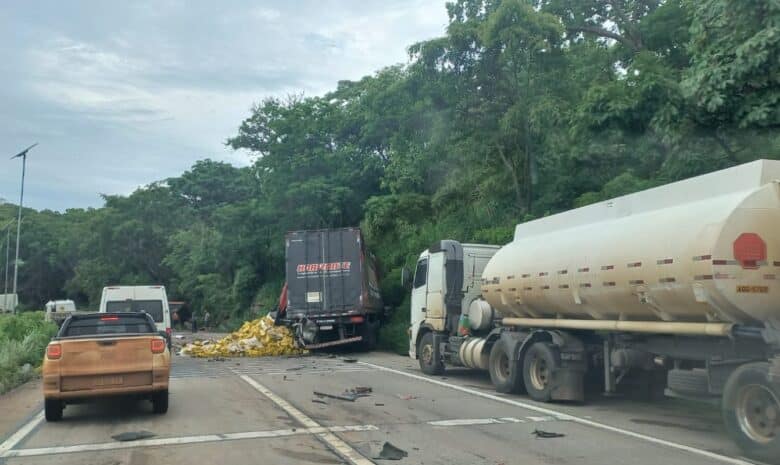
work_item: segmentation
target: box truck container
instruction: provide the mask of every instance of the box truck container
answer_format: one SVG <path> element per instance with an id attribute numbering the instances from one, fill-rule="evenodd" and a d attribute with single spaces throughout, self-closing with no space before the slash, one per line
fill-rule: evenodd
<path id="1" fill-rule="evenodd" d="M 319 348 L 342 344 L 358 343 L 368 349 L 376 345 L 378 329 L 384 313 L 373 256 L 366 249 L 361 232 L 358 228 L 299 231 L 290 232 L 286 236 L 286 284 L 280 302 L 279 321 L 292 327 L 299 344 L 307 348 Z"/>
<path id="2" fill-rule="evenodd" d="M 613 393 L 636 374 L 664 374 L 666 395 L 719 403 L 726 429 L 749 457 L 775 462 L 780 455 L 780 161 L 758 161 L 602 202 L 517 225 L 512 243 L 500 247 L 441 240 L 419 255 L 413 283 L 409 353 L 427 374 L 440 374 L 448 365 L 487 370 L 496 389 L 501 392 L 524 392 L 537 401 L 584 401 L 585 376 L 597 370 L 607 393 Z"/>

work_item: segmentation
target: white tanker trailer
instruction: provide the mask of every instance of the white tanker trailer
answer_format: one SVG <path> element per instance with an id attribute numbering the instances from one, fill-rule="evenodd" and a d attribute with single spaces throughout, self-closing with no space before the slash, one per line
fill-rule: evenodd
<path id="1" fill-rule="evenodd" d="M 595 370 L 603 371 L 604 391 L 614 393 L 632 374 L 665 371 L 667 396 L 719 400 L 727 430 L 748 455 L 773 462 L 780 460 L 780 161 L 762 160 L 598 203 L 518 225 L 512 242 L 502 247 L 441 240 L 420 255 L 414 276 L 411 305 L 410 354 L 427 374 L 440 374 L 447 365 L 489 370 L 494 387 L 501 392 L 524 392 L 537 401 L 584 401 L 584 377 Z"/>

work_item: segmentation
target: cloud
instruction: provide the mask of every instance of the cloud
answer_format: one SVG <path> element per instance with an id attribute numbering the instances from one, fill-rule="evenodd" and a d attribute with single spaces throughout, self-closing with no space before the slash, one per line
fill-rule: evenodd
<path id="1" fill-rule="evenodd" d="M 60 209 L 101 205 L 100 193 L 129 193 L 138 186 L 179 174 L 197 160 L 208 157 L 248 165 L 249 156 L 223 147 L 253 106 L 265 97 L 301 93 L 317 96 L 335 88 L 340 79 L 358 79 L 385 66 L 407 61 L 406 46 L 444 33 L 447 19 L 443 1 L 412 0 L 384 1 L 375 0 L 271 1 L 259 5 L 249 0 L 232 0 L 223 2 L 154 0 L 121 3 L 86 0 L 65 3 L 54 1 L 10 4 L 0 18 L 0 154 L 40 141 L 30 158 L 26 196 L 33 207 Z M 16 199 L 18 191 L 18 165 L 0 158 L 0 198 Z"/>

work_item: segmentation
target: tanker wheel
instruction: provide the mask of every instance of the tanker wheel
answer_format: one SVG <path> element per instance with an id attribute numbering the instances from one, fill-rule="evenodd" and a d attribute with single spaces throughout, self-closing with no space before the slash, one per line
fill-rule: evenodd
<path id="1" fill-rule="evenodd" d="M 425 373 L 431 375 L 440 375 L 444 373 L 444 365 L 439 354 L 435 350 L 433 333 L 427 331 L 423 336 L 419 344 L 417 351 L 421 370 Z"/>
<path id="2" fill-rule="evenodd" d="M 513 363 L 508 348 L 500 339 L 491 348 L 488 365 L 489 372 L 492 383 L 497 391 L 503 393 L 518 393 L 522 392 L 522 382 L 518 372 L 517 363 Z"/>
<path id="3" fill-rule="evenodd" d="M 557 355 L 552 345 L 546 342 L 535 342 L 526 352 L 523 364 L 523 378 L 526 389 L 530 397 L 534 400 L 542 402 L 548 402 L 552 399 L 553 379 L 554 373 L 559 369 L 559 364 Z"/>
<path id="4" fill-rule="evenodd" d="M 762 461 L 777 463 L 780 453 L 780 386 L 768 380 L 769 363 L 757 362 L 741 366 L 730 375 L 725 386 L 722 402 L 722 413 L 727 431 L 747 456 Z"/>

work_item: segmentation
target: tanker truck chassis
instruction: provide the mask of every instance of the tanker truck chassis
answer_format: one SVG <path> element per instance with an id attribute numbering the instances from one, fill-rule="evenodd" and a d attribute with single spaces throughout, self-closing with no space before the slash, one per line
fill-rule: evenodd
<path id="1" fill-rule="evenodd" d="M 497 392 L 525 394 L 541 402 L 586 401 L 586 385 L 597 380 L 609 396 L 637 379 L 645 386 L 653 379 L 663 379 L 665 395 L 718 404 L 728 433 L 749 457 L 773 463 L 780 461 L 780 170 L 780 161 L 759 161 L 588 206 L 518 225 L 512 242 L 502 247 L 445 240 L 436 242 L 419 256 L 412 286 L 409 352 L 426 374 L 441 375 L 447 366 L 487 370 Z"/>

